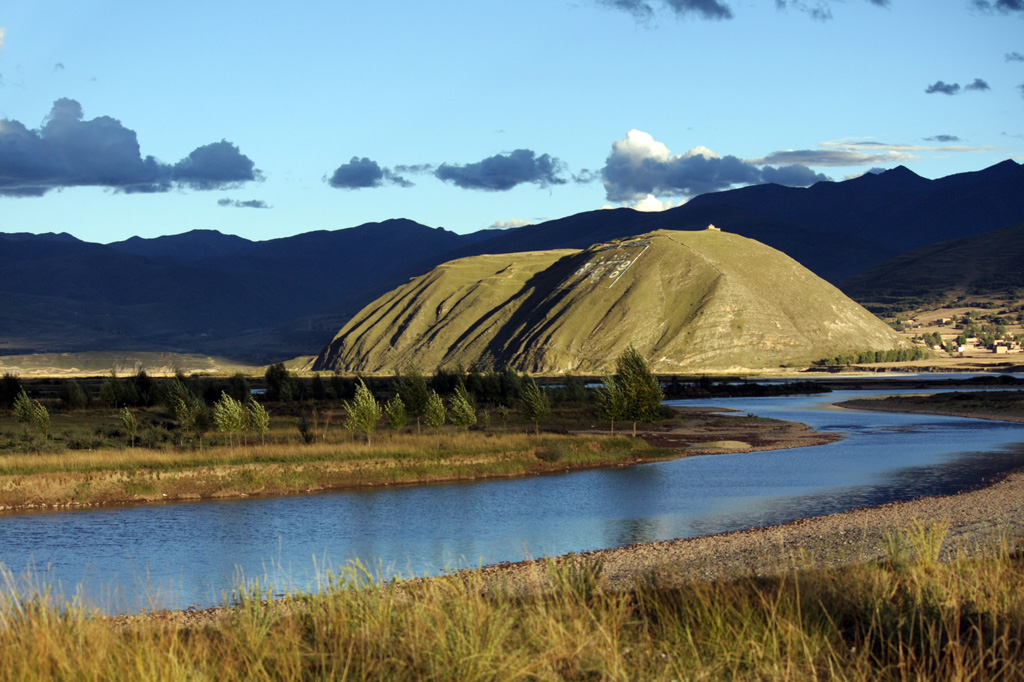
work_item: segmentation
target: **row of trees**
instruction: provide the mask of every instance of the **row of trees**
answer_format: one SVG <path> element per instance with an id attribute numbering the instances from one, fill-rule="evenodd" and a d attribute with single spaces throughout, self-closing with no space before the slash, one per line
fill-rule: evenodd
<path id="1" fill-rule="evenodd" d="M 364 432 L 368 445 L 382 417 L 386 417 L 390 427 L 397 430 L 405 427 L 408 419 L 415 418 L 418 433 L 423 419 L 432 428 L 439 428 L 448 421 L 457 427 L 467 429 L 477 424 L 478 418 L 475 402 L 461 377 L 455 384 L 447 405 L 435 389 L 430 389 L 418 368 L 411 366 L 395 378 L 395 396 L 381 405 L 362 379 L 357 382 L 354 399 L 343 403 L 347 414 L 345 425 L 349 430 Z M 660 383 L 641 354 L 631 346 L 617 359 L 615 375 L 607 375 L 597 393 L 598 403 L 603 415 L 610 420 L 612 433 L 616 421 L 631 422 L 634 437 L 639 422 L 651 423 L 659 417 L 664 396 Z M 551 405 L 549 397 L 531 376 L 516 376 L 509 384 L 516 387 L 515 399 L 523 416 L 534 424 L 534 433 L 539 433 L 539 423 L 550 415 Z"/>

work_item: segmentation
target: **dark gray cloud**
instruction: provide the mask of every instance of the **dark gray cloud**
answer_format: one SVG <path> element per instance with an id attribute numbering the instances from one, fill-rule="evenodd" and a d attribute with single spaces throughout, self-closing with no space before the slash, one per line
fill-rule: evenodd
<path id="1" fill-rule="evenodd" d="M 0 196 L 35 197 L 54 189 L 78 186 L 98 186 L 125 192 L 163 192 L 177 186 L 203 190 L 231 187 L 263 177 L 251 161 L 229 142 L 223 141 L 197 148 L 186 158 L 174 165 L 161 163 L 151 156 L 142 157 L 135 132 L 125 127 L 116 119 L 104 116 L 84 121 L 82 107 L 76 100 L 64 98 L 56 101 L 40 128 L 34 131 L 17 121 L 6 119 L 0 121 Z"/>
<path id="2" fill-rule="evenodd" d="M 987 12 L 997 11 L 1006 14 L 1015 12 L 1020 13 L 1024 13 L 1024 0 L 973 0 L 972 5 L 978 9 Z"/>
<path id="3" fill-rule="evenodd" d="M 205 145 L 194 150 L 184 159 L 175 164 L 172 171 L 172 179 L 178 183 L 199 190 L 223 189 L 240 185 L 244 180 L 262 180 L 262 175 L 254 166 L 254 162 L 241 153 L 237 147 L 226 140 Z"/>
<path id="4" fill-rule="evenodd" d="M 222 207 L 246 208 L 267 209 L 271 208 L 265 201 L 259 200 L 248 200 L 244 201 L 240 200 L 234 200 L 227 198 L 222 198 L 218 200 L 217 204 Z"/>
<path id="5" fill-rule="evenodd" d="M 797 164 L 777 167 L 767 166 L 761 167 L 761 182 L 766 183 L 771 183 L 788 186 L 799 187 L 806 187 L 821 181 L 832 181 L 829 177 L 821 173 L 817 173 L 806 166 Z"/>
<path id="6" fill-rule="evenodd" d="M 398 174 L 386 168 L 382 168 L 377 162 L 365 157 L 353 156 L 350 161 L 338 167 L 327 181 L 333 187 L 341 189 L 354 189 L 375 188 L 387 185 L 397 185 L 403 187 L 409 187 L 413 184 Z"/>
<path id="7" fill-rule="evenodd" d="M 925 89 L 926 94 L 934 94 L 938 93 L 952 96 L 961 93 L 961 87 L 959 83 L 949 83 L 939 80 Z M 976 78 L 970 83 L 969 83 L 962 88 L 963 91 L 987 91 L 991 89 L 988 83 L 984 80 L 980 78 Z"/>
<path id="8" fill-rule="evenodd" d="M 776 5 L 777 9 L 783 10 L 791 8 L 806 13 L 812 18 L 821 21 L 827 21 L 833 18 L 831 9 L 827 3 L 823 2 L 819 2 L 815 4 L 808 3 L 801 0 L 776 0 Z"/>
<path id="9" fill-rule="evenodd" d="M 1024 54 L 1017 52 L 1013 52 L 1005 54 L 1005 61 L 1010 62 L 1024 62 Z"/>
<path id="10" fill-rule="evenodd" d="M 930 137 L 924 138 L 927 141 L 942 143 L 948 143 L 957 142 L 961 141 L 958 136 L 945 134 L 941 134 Z"/>
<path id="11" fill-rule="evenodd" d="M 751 161 L 759 164 L 774 165 L 786 165 L 797 164 L 817 166 L 859 166 L 905 160 L 904 157 L 890 153 L 890 147 L 881 143 L 862 142 L 852 146 L 868 148 L 873 152 L 877 149 L 883 153 L 866 153 L 851 149 L 826 149 L 792 150 L 774 152 L 763 158 Z"/>
<path id="12" fill-rule="evenodd" d="M 564 164 L 558 159 L 547 154 L 537 155 L 532 150 L 519 149 L 510 153 L 491 156 L 478 162 L 462 165 L 444 163 L 437 167 L 433 174 L 440 180 L 452 183 L 461 188 L 494 191 L 507 191 L 520 184 L 529 183 L 544 187 L 551 185 L 560 185 L 568 182 L 559 175 L 564 171 Z"/>
<path id="13" fill-rule="evenodd" d="M 678 16 L 683 17 L 694 15 L 700 18 L 717 20 L 733 18 L 732 10 L 728 5 L 718 0 L 657 0 L 650 2 L 643 0 L 594 0 L 598 5 L 627 12 L 639 20 L 645 20 L 650 18 L 655 14 L 656 8 L 668 9 Z"/>
<path id="14" fill-rule="evenodd" d="M 803 186 L 830 179 L 800 164 L 788 164 L 778 167 L 740 159 L 734 156 L 720 156 L 704 148 L 697 148 L 684 155 L 672 155 L 664 145 L 642 131 L 632 130 L 621 140 L 614 142 L 601 173 L 608 201 L 635 202 L 649 195 L 663 196 L 691 196 L 726 189 L 738 185 L 759 184 L 769 182 L 794 186 Z"/>
<path id="15" fill-rule="evenodd" d="M 939 93 L 947 95 L 954 95 L 958 94 L 961 88 L 960 85 L 955 83 L 948 84 L 940 80 L 928 86 L 925 90 L 926 94 L 932 94 Z"/>
<path id="16" fill-rule="evenodd" d="M 1021 92 L 1022 97 L 1024 97 L 1024 84 L 1020 84 L 1022 85 L 1017 86 L 1018 88 Z"/>

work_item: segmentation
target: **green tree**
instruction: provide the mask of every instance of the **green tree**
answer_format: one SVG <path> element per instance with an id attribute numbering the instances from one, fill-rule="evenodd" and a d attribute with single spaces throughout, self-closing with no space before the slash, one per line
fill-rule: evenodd
<path id="1" fill-rule="evenodd" d="M 426 382 L 418 367 L 410 365 L 405 368 L 403 375 L 396 375 L 397 393 L 404 403 L 408 415 L 415 417 L 417 426 L 417 433 L 420 433 L 420 420 L 426 413 L 429 394 Z"/>
<path id="2" fill-rule="evenodd" d="M 246 426 L 246 412 L 242 404 L 222 390 L 221 397 L 215 405 L 213 417 L 217 430 L 223 433 L 227 433 L 229 437 L 229 445 L 236 434 L 240 437 Z"/>
<path id="3" fill-rule="evenodd" d="M 289 402 L 292 401 L 295 393 L 290 373 L 281 362 L 270 365 L 265 372 L 265 377 L 267 388 L 267 399 L 271 401 Z"/>
<path id="4" fill-rule="evenodd" d="M 16 420 L 25 425 L 26 435 L 29 425 L 32 423 L 34 407 L 33 402 L 29 397 L 23 388 L 13 401 L 13 409 Z"/>
<path id="5" fill-rule="evenodd" d="M 86 408 L 89 403 L 89 396 L 83 387 L 76 381 L 73 380 L 63 381 L 58 391 L 58 396 L 67 410 L 80 410 Z"/>
<path id="6" fill-rule="evenodd" d="M 356 386 L 355 396 L 352 402 L 345 401 L 344 406 L 348 414 L 345 424 L 346 429 L 352 431 L 361 430 L 366 434 L 367 444 L 371 444 L 372 435 L 382 415 L 382 408 L 363 380 L 359 379 Z"/>
<path id="7" fill-rule="evenodd" d="M 463 382 L 459 380 L 449 406 L 450 419 L 453 425 L 460 428 L 464 428 L 468 432 L 469 428 L 477 423 L 477 417 L 475 408 L 469 396 L 466 388 Z"/>
<path id="8" fill-rule="evenodd" d="M 397 395 L 385 404 L 383 409 L 389 425 L 392 429 L 398 431 L 406 427 L 407 417 L 405 405 L 400 395 Z"/>
<path id="9" fill-rule="evenodd" d="M 117 408 L 124 400 L 124 388 L 114 371 L 111 371 L 110 375 L 105 379 L 99 390 L 99 396 L 100 400 L 110 407 Z"/>
<path id="10" fill-rule="evenodd" d="M 548 397 L 540 388 L 533 377 L 525 376 L 520 380 L 519 391 L 519 400 L 523 414 L 529 420 L 534 422 L 535 428 L 535 434 L 539 435 L 539 422 L 550 415 L 550 402 Z"/>
<path id="11" fill-rule="evenodd" d="M 169 384 L 168 391 L 168 402 L 183 433 L 183 444 L 186 437 L 190 440 L 194 437 L 198 437 L 200 449 L 202 447 L 202 436 L 210 427 L 210 415 L 205 402 L 187 387 L 181 377 L 176 375 Z"/>
<path id="12" fill-rule="evenodd" d="M 122 425 L 124 428 L 130 439 L 131 447 L 134 448 L 134 442 L 138 429 L 138 421 L 136 415 L 127 407 L 125 407 L 119 412 Z"/>
<path id="13" fill-rule="evenodd" d="M 246 429 L 251 432 L 260 436 L 261 444 L 265 444 L 265 437 L 269 430 L 270 422 L 269 416 L 263 405 L 250 397 L 246 407 Z"/>
<path id="14" fill-rule="evenodd" d="M 659 417 L 661 412 L 661 404 L 664 398 L 660 383 L 641 354 L 633 346 L 629 346 L 617 359 L 615 380 L 622 395 L 622 418 L 633 422 L 633 434 L 635 438 L 638 422 L 651 423 Z"/>
<path id="15" fill-rule="evenodd" d="M 618 383 L 613 376 L 607 375 L 603 378 L 603 384 L 597 391 L 597 400 L 602 415 L 610 420 L 610 432 L 614 436 L 614 427 L 616 419 L 622 419 L 624 412 L 623 397 L 622 392 Z"/>
<path id="16" fill-rule="evenodd" d="M 32 410 L 32 423 L 42 434 L 44 438 L 48 438 L 50 427 L 50 416 L 46 407 L 38 401 L 33 401 Z"/>
<path id="17" fill-rule="evenodd" d="M 443 400 L 437 392 L 432 390 L 429 394 L 426 403 L 424 419 L 429 427 L 436 429 L 440 429 L 444 424 L 447 418 L 446 411 Z"/>

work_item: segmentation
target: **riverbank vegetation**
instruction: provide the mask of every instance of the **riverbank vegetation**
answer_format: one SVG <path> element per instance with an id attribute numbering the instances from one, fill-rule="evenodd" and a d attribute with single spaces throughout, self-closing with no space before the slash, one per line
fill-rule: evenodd
<path id="1" fill-rule="evenodd" d="M 1024 390 L 1000 390 L 998 391 L 957 391 L 927 395 L 904 395 L 873 399 L 858 399 L 841 402 L 840 406 L 858 409 L 936 414 L 1020 422 L 1024 422 Z"/>
<path id="2" fill-rule="evenodd" d="M 260 495 L 280 495 L 371 486 L 445 482 L 543 474 L 577 469 L 628 465 L 691 453 L 810 444 L 800 426 L 746 417 L 675 411 L 662 405 L 663 390 L 641 356 L 631 349 L 620 358 L 619 371 L 596 384 L 574 375 L 543 381 L 510 371 L 438 370 L 427 380 L 415 366 L 387 378 L 296 377 L 282 365 L 271 365 L 254 391 L 250 378 L 148 377 L 143 369 L 124 379 L 113 374 L 88 381 L 22 382 L 9 374 L 0 379 L 0 510 L 122 504 Z M 615 428 L 632 430 L 634 438 L 617 436 Z M 685 386 L 676 380 L 668 386 L 681 391 Z M 636 439 L 638 422 L 646 427 Z"/>
<path id="3" fill-rule="evenodd" d="M 328 580 L 323 593 L 268 600 L 272 591 L 255 584 L 235 591 L 229 608 L 206 613 L 152 614 L 108 619 L 48 595 L 25 597 L 10 589 L 0 593 L 0 680 L 123 679 L 313 680 L 318 679 L 461 680 L 735 680 L 1009 680 L 1024 676 L 1024 560 L 1008 542 L 986 554 L 938 562 L 944 527 L 918 525 L 891 539 L 882 561 L 828 568 L 796 566 L 782 575 L 669 585 L 652 574 L 618 590 L 608 588 L 596 560 L 572 556 L 548 563 L 543 579 L 515 590 L 497 574 L 468 572 L 421 580 L 382 581 L 358 566 Z"/>

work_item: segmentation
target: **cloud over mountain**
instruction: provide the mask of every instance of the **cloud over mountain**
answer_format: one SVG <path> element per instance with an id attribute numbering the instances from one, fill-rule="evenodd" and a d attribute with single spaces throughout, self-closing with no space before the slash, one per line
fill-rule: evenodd
<path id="1" fill-rule="evenodd" d="M 564 164 L 558 159 L 547 154 L 536 155 L 534 151 L 526 149 L 519 149 L 506 154 L 498 154 L 473 163 L 463 165 L 443 163 L 434 170 L 434 176 L 443 181 L 452 183 L 461 188 L 491 191 L 506 191 L 525 183 L 535 184 L 541 187 L 566 184 L 567 180 L 560 175 L 564 170 Z"/>
<path id="2" fill-rule="evenodd" d="M 236 146 L 225 140 L 199 147 L 176 164 L 165 164 L 150 156 L 142 157 L 136 133 L 108 115 L 85 121 L 81 105 L 75 100 L 63 98 L 54 102 L 52 109 L 39 130 L 32 130 L 16 120 L 0 119 L 0 196 L 41 196 L 53 189 L 78 186 L 98 186 L 125 192 L 165 192 L 176 186 L 199 190 L 231 188 L 245 182 L 263 179 L 252 160 L 240 152 Z"/>
<path id="3" fill-rule="evenodd" d="M 797 163 L 788 163 L 781 168 L 761 167 L 762 163 L 743 160 L 733 156 L 722 156 L 705 147 L 697 147 L 682 155 L 673 155 L 667 147 L 647 133 L 635 129 L 628 132 L 624 138 L 613 142 L 612 151 L 600 173 L 609 201 L 632 202 L 648 200 L 648 195 L 679 196 L 691 196 L 724 189 L 737 185 L 756 184 L 766 182 L 804 186 L 829 178 Z"/>

